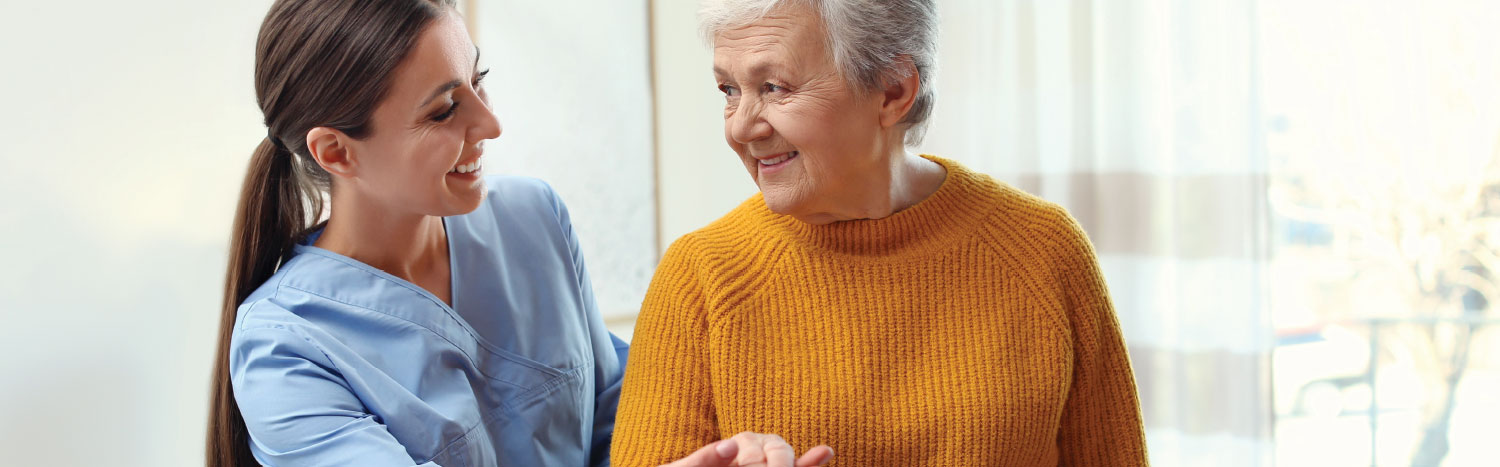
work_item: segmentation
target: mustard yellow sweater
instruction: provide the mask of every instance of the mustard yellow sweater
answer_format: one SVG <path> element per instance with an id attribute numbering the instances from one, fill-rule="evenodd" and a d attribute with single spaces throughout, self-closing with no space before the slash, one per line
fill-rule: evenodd
<path id="1" fill-rule="evenodd" d="M 944 159 L 924 155 L 946 167 L 948 174 L 940 189 L 919 204 L 888 217 L 815 226 L 769 211 L 760 195 L 751 198 L 719 220 L 674 242 L 662 259 L 649 290 L 636 327 L 617 416 L 611 455 L 614 466 L 658 465 L 684 456 L 705 444 L 745 431 L 781 434 L 799 453 L 823 443 L 837 452 L 833 466 L 922 465 L 1023 466 L 1054 465 L 1145 465 L 1146 449 L 1135 386 L 1122 335 L 1091 246 L 1078 224 L 1061 208 Z"/>

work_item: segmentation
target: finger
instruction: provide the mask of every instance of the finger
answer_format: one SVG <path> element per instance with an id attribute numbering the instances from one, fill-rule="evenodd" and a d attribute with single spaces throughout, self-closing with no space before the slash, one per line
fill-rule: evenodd
<path id="1" fill-rule="evenodd" d="M 756 467 L 766 465 L 766 461 L 764 445 L 764 436 L 760 434 L 751 432 L 740 432 L 727 441 L 737 443 L 738 453 L 734 460 L 734 465 L 748 467 Z"/>
<path id="2" fill-rule="evenodd" d="M 831 447 L 824 445 L 820 445 L 809 450 L 800 458 L 795 463 L 795 467 L 821 467 L 831 461 L 835 454 Z"/>
<path id="3" fill-rule="evenodd" d="M 795 450 L 784 439 L 777 435 L 773 434 L 761 436 L 761 443 L 760 447 L 764 455 L 765 463 L 768 467 L 794 467 L 795 459 Z"/>
<path id="4" fill-rule="evenodd" d="M 732 441 L 725 440 L 708 444 L 686 457 L 672 463 L 663 465 L 662 467 L 729 467 L 740 450 L 738 444 Z"/>

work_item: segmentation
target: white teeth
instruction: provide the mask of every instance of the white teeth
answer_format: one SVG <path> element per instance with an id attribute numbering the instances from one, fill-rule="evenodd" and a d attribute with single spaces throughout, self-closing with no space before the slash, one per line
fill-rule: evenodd
<path id="1" fill-rule="evenodd" d="M 482 159 L 480 159 L 470 163 L 460 165 L 449 171 L 449 173 L 455 173 L 464 174 L 474 172 L 482 169 Z"/>
<path id="2" fill-rule="evenodd" d="M 761 165 L 769 166 L 777 164 L 785 161 L 797 155 L 799 151 L 793 151 L 783 154 L 782 156 L 770 159 L 765 159 L 759 161 Z"/>

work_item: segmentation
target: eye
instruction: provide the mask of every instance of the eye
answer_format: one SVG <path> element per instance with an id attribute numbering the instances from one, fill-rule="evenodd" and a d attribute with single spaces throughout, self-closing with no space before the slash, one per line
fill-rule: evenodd
<path id="1" fill-rule="evenodd" d="M 489 73 L 491 69 L 485 69 L 485 70 L 478 72 L 475 77 L 472 84 L 476 89 L 481 86 L 485 78 Z"/>
<path id="2" fill-rule="evenodd" d="M 772 83 L 768 82 L 762 85 L 762 93 L 776 93 L 785 92 L 789 90 L 782 86 Z"/>
<path id="3" fill-rule="evenodd" d="M 724 84 L 719 84 L 718 89 L 728 97 L 734 97 L 738 95 L 738 90 L 732 86 Z"/>
<path id="4" fill-rule="evenodd" d="M 432 117 L 432 121 L 442 123 L 453 117 L 460 103 L 458 102 L 453 102 L 444 112 Z"/>

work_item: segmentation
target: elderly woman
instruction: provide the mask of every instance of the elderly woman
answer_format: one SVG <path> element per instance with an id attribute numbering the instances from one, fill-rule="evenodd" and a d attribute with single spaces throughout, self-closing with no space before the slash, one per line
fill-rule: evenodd
<path id="1" fill-rule="evenodd" d="M 932 0 L 717 0 L 702 10 L 703 30 L 712 41 L 715 78 L 726 99 L 724 136 L 761 191 L 720 219 L 677 240 L 665 254 L 644 302 L 623 387 L 612 454 L 616 466 L 648 465 L 675 459 L 727 434 L 750 431 L 778 434 L 799 450 L 825 443 L 838 452 L 839 465 L 1143 465 L 1146 460 L 1142 422 L 1126 348 L 1090 242 L 1065 210 L 940 157 L 911 155 L 904 149 L 918 139 L 934 104 L 931 82 L 937 18 Z"/>

